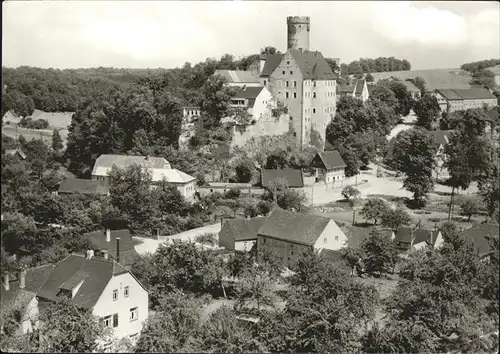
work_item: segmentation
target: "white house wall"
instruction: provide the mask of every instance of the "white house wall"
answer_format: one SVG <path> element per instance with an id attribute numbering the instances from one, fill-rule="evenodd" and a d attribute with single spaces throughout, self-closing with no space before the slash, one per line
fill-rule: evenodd
<path id="1" fill-rule="evenodd" d="M 347 246 L 348 239 L 341 229 L 340 229 L 332 219 L 325 228 L 321 235 L 315 243 L 313 247 L 318 250 L 320 249 L 339 250 Z"/>

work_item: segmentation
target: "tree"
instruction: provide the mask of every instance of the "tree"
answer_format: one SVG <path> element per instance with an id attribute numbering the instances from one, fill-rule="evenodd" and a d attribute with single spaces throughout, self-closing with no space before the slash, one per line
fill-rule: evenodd
<path id="1" fill-rule="evenodd" d="M 353 220 L 352 224 L 355 225 L 355 210 L 354 208 L 361 195 L 360 191 L 354 187 L 350 186 L 348 186 L 343 189 L 341 193 L 348 202 L 353 211 Z"/>
<path id="2" fill-rule="evenodd" d="M 380 234 L 377 230 L 373 230 L 368 238 L 362 243 L 361 248 L 365 256 L 363 260 L 364 270 L 371 273 L 376 272 L 381 274 L 390 270 L 393 269 L 397 261 L 397 254 L 390 238 Z"/>
<path id="3" fill-rule="evenodd" d="M 235 309 L 238 313 L 254 313 L 259 314 L 264 306 L 274 308 L 278 300 L 278 296 L 274 292 L 274 280 L 266 273 L 264 268 L 260 267 L 247 267 L 246 269 L 240 277 L 239 292 Z"/>
<path id="4" fill-rule="evenodd" d="M 260 54 L 281 54 L 281 52 L 274 47 L 270 46 L 265 46 L 267 47 L 262 48 L 260 52 Z"/>
<path id="5" fill-rule="evenodd" d="M 413 100 L 411 94 L 403 83 L 396 81 L 391 81 L 389 84 L 390 89 L 393 91 L 395 96 L 398 101 L 396 108 L 396 113 L 402 116 L 407 116 L 410 112 L 410 111 L 413 106 Z"/>
<path id="6" fill-rule="evenodd" d="M 421 204 L 425 195 L 430 191 L 433 186 L 432 174 L 435 164 L 435 159 L 436 147 L 432 138 L 425 129 L 417 128 L 404 131 L 397 135 L 393 147 L 393 158 L 396 163 L 396 168 L 407 175 L 403 184 L 406 189 L 413 193 L 414 200 L 417 204 Z"/>
<path id="7" fill-rule="evenodd" d="M 470 221 L 471 217 L 479 212 L 479 206 L 477 202 L 473 200 L 467 200 L 461 204 L 462 214 L 468 217 L 468 221 Z"/>
<path id="8" fill-rule="evenodd" d="M 200 106 L 201 110 L 207 115 L 203 119 L 203 123 L 208 127 L 215 126 L 219 124 L 221 118 L 228 112 L 230 99 L 232 96 L 232 89 L 225 86 L 225 79 L 218 75 L 209 77 L 201 89 L 202 94 L 202 98 Z"/>
<path id="9" fill-rule="evenodd" d="M 412 220 L 408 212 L 400 207 L 394 209 L 388 209 L 381 217 L 382 225 L 390 228 L 395 231 L 401 226 L 410 224 Z"/>
<path id="10" fill-rule="evenodd" d="M 105 328 L 103 323 L 93 316 L 90 310 L 81 308 L 73 304 L 68 300 L 61 300 L 54 303 L 50 303 L 46 309 L 42 312 L 40 320 L 44 324 L 40 328 L 40 348 L 42 352 L 92 352 L 99 348 L 98 340 L 103 340 L 110 336 L 109 330 Z"/>
<path id="11" fill-rule="evenodd" d="M 54 129 L 53 131 L 52 138 L 52 149 L 57 152 L 63 149 L 63 141 L 59 133 L 59 131 L 58 129 Z"/>
<path id="12" fill-rule="evenodd" d="M 436 97 L 432 95 L 428 94 L 424 94 L 415 104 L 413 109 L 417 117 L 417 125 L 425 128 L 426 129 L 431 130 L 436 127 L 436 123 L 439 116 L 441 112 L 441 110 Z"/>
<path id="13" fill-rule="evenodd" d="M 254 169 L 255 169 L 251 161 L 247 159 L 242 161 L 235 167 L 237 182 L 242 183 L 247 183 L 251 182 L 253 175 Z"/>
<path id="14" fill-rule="evenodd" d="M 277 205 L 283 209 L 288 210 L 301 210 L 302 207 L 306 200 L 306 196 L 303 191 L 294 190 L 289 188 L 287 188 L 278 195 L 277 200 Z"/>
<path id="15" fill-rule="evenodd" d="M 365 80 L 368 82 L 373 82 L 374 80 L 374 78 L 372 74 L 371 73 L 367 73 L 365 76 Z"/>
<path id="16" fill-rule="evenodd" d="M 163 214 L 172 214 L 185 216 L 187 211 L 189 207 L 184 197 L 178 189 L 173 185 L 169 184 L 166 180 L 162 180 L 154 191 L 153 196 L 153 200 L 157 203 L 159 211 Z"/>
<path id="17" fill-rule="evenodd" d="M 361 215 L 366 219 L 374 219 L 374 225 L 378 224 L 377 223 L 377 219 L 379 219 L 388 211 L 389 207 L 385 201 L 385 200 L 377 198 L 369 198 L 364 205 L 361 211 Z"/>
<path id="18" fill-rule="evenodd" d="M 288 187 L 288 180 L 284 178 L 280 177 L 273 180 L 269 183 L 268 189 L 270 193 L 275 204 L 277 204 L 278 198 L 278 197 L 284 193 L 284 192 Z"/>

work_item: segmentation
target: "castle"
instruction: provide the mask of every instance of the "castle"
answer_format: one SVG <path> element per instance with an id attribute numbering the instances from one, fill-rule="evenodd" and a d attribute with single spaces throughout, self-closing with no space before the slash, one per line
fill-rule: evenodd
<path id="1" fill-rule="evenodd" d="M 324 145 L 327 124 L 333 119 L 336 108 L 336 76 L 323 56 L 320 51 L 311 51 L 309 46 L 310 18 L 306 17 L 293 16 L 287 18 L 288 35 L 287 40 L 287 51 L 283 54 L 262 55 L 250 65 L 246 73 L 252 72 L 262 87 L 266 88 L 271 94 L 273 98 L 287 108 L 289 123 L 289 129 L 295 139 L 296 144 L 302 148 L 308 147 L 315 130 Z M 231 76 L 233 80 L 229 84 L 236 87 L 237 83 L 238 72 L 234 72 Z M 242 88 L 247 83 L 241 83 Z"/>

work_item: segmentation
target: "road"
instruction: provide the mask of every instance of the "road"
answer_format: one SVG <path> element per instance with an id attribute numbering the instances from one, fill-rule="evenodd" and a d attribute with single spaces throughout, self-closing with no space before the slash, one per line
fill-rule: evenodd
<path id="1" fill-rule="evenodd" d="M 159 246 L 161 244 L 168 240 L 194 241 L 197 236 L 207 233 L 214 233 L 218 239 L 218 234 L 221 230 L 221 226 L 220 222 L 217 223 L 190 230 L 177 234 L 169 236 L 160 236 L 161 239 L 159 240 L 149 238 L 139 237 L 133 237 L 141 243 L 135 245 L 136 252 L 141 255 L 145 253 L 154 253 Z"/>

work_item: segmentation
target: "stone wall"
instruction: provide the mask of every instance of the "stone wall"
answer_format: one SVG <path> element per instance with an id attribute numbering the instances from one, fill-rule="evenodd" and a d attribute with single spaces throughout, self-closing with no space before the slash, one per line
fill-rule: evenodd
<path id="1" fill-rule="evenodd" d="M 247 126 L 244 132 L 239 131 L 235 125 L 233 128 L 233 135 L 231 143 L 231 150 L 235 147 L 243 147 L 252 137 L 269 136 L 275 136 L 284 134 L 289 132 L 289 114 L 283 114 L 277 118 L 271 116 L 269 117 L 265 117 L 261 119 L 256 121 L 255 124 Z"/>

